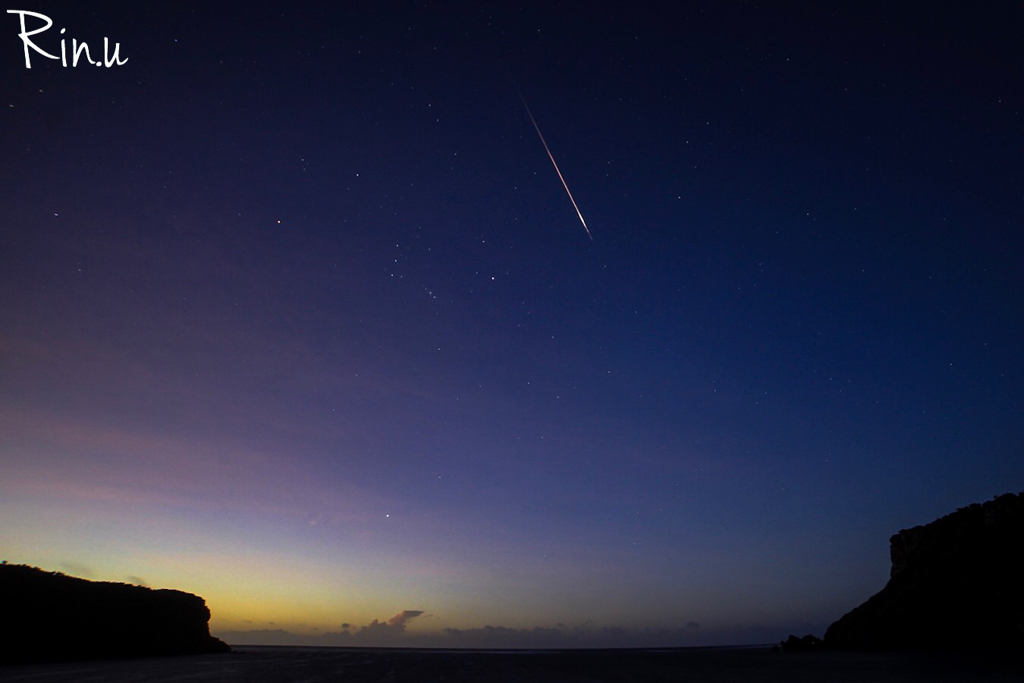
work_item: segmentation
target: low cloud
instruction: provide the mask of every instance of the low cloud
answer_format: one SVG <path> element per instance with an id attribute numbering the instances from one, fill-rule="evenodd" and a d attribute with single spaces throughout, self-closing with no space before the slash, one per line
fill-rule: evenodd
<path id="1" fill-rule="evenodd" d="M 387 624 L 392 628 L 400 631 L 404 631 L 406 623 L 413 618 L 421 616 L 424 612 L 421 610 L 404 610 L 388 620 Z"/>
<path id="2" fill-rule="evenodd" d="M 362 647 L 399 647 L 500 649 L 641 648 L 730 645 L 757 645 L 778 642 L 789 632 L 808 632 L 814 630 L 810 625 L 803 630 L 784 625 L 735 625 L 710 629 L 695 621 L 689 620 L 670 627 L 627 627 L 614 625 L 602 626 L 590 622 L 574 625 L 539 626 L 520 628 L 496 625 L 468 628 L 447 628 L 437 631 L 408 631 L 406 627 L 412 619 L 429 617 L 421 610 L 403 610 L 385 621 L 375 620 L 358 628 L 348 623 L 340 624 L 341 631 L 320 632 L 303 635 L 277 629 L 242 631 L 223 631 L 215 634 L 234 645 L 308 645 Z"/>
<path id="3" fill-rule="evenodd" d="M 480 628 L 460 629 L 452 628 L 444 629 L 448 647 L 483 648 L 492 649 L 503 648 L 526 649 L 575 648 L 670 647 L 696 644 L 693 637 L 698 634 L 699 625 L 692 621 L 680 628 L 648 628 L 634 629 L 618 626 L 597 627 L 589 623 L 572 627 L 560 623 L 555 627 L 512 628 L 488 625 Z"/>
<path id="4" fill-rule="evenodd" d="M 295 646 L 320 644 L 325 645 L 340 645 L 340 643 L 317 642 L 322 636 L 317 636 L 312 638 L 280 629 L 254 629 L 250 630 L 229 630 L 216 632 L 215 635 L 231 645 L 255 645 L 259 646 L 270 645 Z"/>
<path id="5" fill-rule="evenodd" d="M 424 610 L 403 610 L 384 622 L 374 619 L 371 623 L 354 630 L 353 625 L 347 622 L 340 625 L 341 631 L 331 631 L 306 635 L 293 633 L 282 629 L 260 629 L 229 631 L 220 631 L 216 634 L 230 644 L 241 645 L 308 645 L 331 646 L 367 646 L 372 647 L 409 645 L 414 646 L 409 640 L 418 638 L 406 634 L 406 626 L 412 620 L 424 614 Z"/>
<path id="6" fill-rule="evenodd" d="M 351 634 L 353 638 L 377 641 L 384 639 L 388 641 L 403 634 L 409 621 L 423 614 L 423 610 L 403 610 L 389 619 L 385 622 L 381 622 L 375 619 L 368 625 Z"/>

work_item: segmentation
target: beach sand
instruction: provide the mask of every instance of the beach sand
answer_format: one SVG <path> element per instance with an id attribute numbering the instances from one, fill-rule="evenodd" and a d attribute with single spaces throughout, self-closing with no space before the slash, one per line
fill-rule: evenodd
<path id="1" fill-rule="evenodd" d="M 0 667 L 0 681 L 42 683 L 252 683 L 471 682 L 515 683 L 676 681 L 690 683 L 730 682 L 734 683 L 785 682 L 873 683 L 908 682 L 948 683 L 963 682 L 1018 683 L 1024 679 L 1024 659 L 1020 656 L 969 654 L 845 653 L 838 652 L 780 653 L 764 648 L 711 648 L 664 650 L 510 651 L 476 651 L 274 647 L 237 647 L 232 654 Z"/>

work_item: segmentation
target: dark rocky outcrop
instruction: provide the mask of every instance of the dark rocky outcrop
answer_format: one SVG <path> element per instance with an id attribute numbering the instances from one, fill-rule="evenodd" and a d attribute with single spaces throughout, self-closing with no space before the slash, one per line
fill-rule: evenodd
<path id="1" fill-rule="evenodd" d="M 156 590 L 127 584 L 89 581 L 24 565 L 0 564 L 0 618 L 3 628 L 0 663 L 119 658 L 226 652 L 231 648 L 209 633 L 210 612 L 203 599 L 195 595 L 175 590 Z"/>
<path id="2" fill-rule="evenodd" d="M 810 634 L 802 637 L 791 635 L 777 646 L 782 652 L 798 652 L 819 651 L 825 649 L 823 641 L 815 636 Z"/>
<path id="3" fill-rule="evenodd" d="M 985 503 L 971 505 L 928 524 L 901 531 L 890 539 L 892 568 L 889 582 L 881 591 L 831 625 L 824 636 L 826 646 L 833 649 L 877 650 L 976 649 L 1024 650 L 1024 493 L 1003 495 Z"/>

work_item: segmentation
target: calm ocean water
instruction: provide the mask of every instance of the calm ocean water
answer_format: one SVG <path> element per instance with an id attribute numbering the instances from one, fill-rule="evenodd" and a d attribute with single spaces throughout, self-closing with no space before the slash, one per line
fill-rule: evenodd
<path id="1" fill-rule="evenodd" d="M 775 682 L 856 683 L 918 682 L 939 683 L 1021 683 L 1024 679 L 1024 656 L 969 654 L 779 653 L 757 648 L 706 648 L 669 650 L 535 651 L 476 651 L 274 647 L 239 647 L 232 654 L 185 657 L 0 667 L 0 681 L 42 683 L 283 683 L 476 682 L 515 683 L 676 681 L 690 683 L 730 682 L 735 683 Z"/>

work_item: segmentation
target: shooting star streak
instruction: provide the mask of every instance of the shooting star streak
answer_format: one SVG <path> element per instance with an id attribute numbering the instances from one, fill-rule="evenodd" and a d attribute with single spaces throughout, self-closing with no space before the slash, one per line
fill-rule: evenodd
<path id="1" fill-rule="evenodd" d="M 520 92 L 520 98 L 538 135 L 569 198 L 589 238 L 593 241 L 593 237 L 582 215 L 552 154 L 522 94 Z"/>

